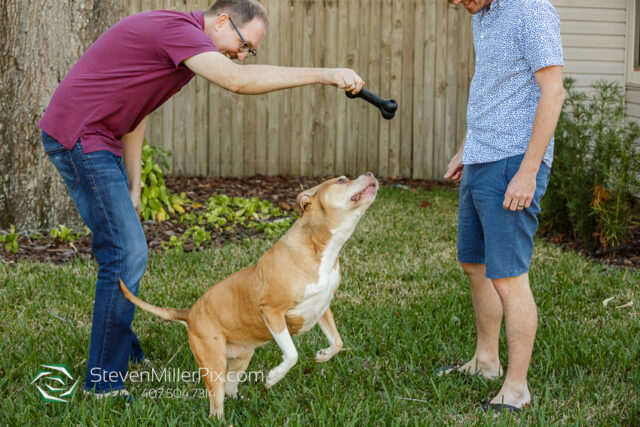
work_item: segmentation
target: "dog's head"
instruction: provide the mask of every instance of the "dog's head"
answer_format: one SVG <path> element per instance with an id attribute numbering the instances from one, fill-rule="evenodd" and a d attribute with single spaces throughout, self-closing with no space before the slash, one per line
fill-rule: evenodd
<path id="1" fill-rule="evenodd" d="M 311 189 L 304 191 L 298 195 L 296 200 L 298 209 L 301 216 L 306 215 L 312 212 L 316 215 L 321 215 L 331 228 L 335 228 L 347 220 L 360 217 L 373 202 L 377 193 L 378 183 L 373 173 L 369 172 L 352 181 L 343 176 L 329 180 Z"/>

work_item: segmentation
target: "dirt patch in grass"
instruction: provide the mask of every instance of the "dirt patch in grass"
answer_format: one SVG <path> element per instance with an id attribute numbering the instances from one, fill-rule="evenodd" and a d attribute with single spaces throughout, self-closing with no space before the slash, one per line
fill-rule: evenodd
<path id="1" fill-rule="evenodd" d="M 269 201 L 287 212 L 295 209 L 295 200 L 298 193 L 324 181 L 326 177 L 270 176 L 255 176 L 251 177 L 227 178 L 195 177 L 166 177 L 166 185 L 172 193 L 185 192 L 187 197 L 194 203 L 204 204 L 212 194 L 225 194 L 231 197 L 258 198 Z M 12 254 L 0 246 L 0 261 L 8 263 L 23 259 L 29 259 L 59 263 L 67 262 L 75 258 L 92 258 L 90 237 L 84 237 L 69 243 L 61 243 L 48 236 L 35 240 L 21 235 L 17 254 Z M 162 222 L 144 221 L 143 225 L 150 251 L 162 253 L 162 242 L 168 242 L 171 236 L 180 236 L 189 227 L 177 221 L 177 215 L 170 220 Z M 606 264 L 627 267 L 640 268 L 640 243 L 597 257 Z M 421 188 L 428 190 L 441 187 L 456 188 L 454 184 L 426 180 L 396 179 L 382 178 L 379 184 L 395 186 L 411 190 Z M 261 234 L 255 230 L 237 227 L 230 231 L 222 232 L 212 232 L 212 241 L 201 247 L 218 246 L 230 240 L 239 240 Z M 584 253 L 589 256 L 595 256 L 564 236 L 546 234 L 545 238 L 568 249 Z M 633 230 L 633 242 L 640 242 L 640 226 Z M 186 253 L 193 250 L 193 245 L 188 242 L 183 248 Z M 421 207 L 428 208 L 428 202 L 422 202 Z M 187 213 L 192 209 L 187 205 Z"/>

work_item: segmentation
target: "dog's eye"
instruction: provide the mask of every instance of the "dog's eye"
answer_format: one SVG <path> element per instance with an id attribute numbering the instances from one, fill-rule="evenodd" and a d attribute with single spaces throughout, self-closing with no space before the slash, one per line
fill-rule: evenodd
<path id="1" fill-rule="evenodd" d="M 346 183 L 346 180 L 344 178 L 340 178 L 338 181 L 338 183 L 342 184 Z"/>

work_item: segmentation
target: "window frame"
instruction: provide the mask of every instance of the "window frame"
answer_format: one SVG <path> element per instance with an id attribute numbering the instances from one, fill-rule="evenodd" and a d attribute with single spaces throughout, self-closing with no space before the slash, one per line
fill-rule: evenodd
<path id="1" fill-rule="evenodd" d="M 627 47 L 625 55 L 626 69 L 626 82 L 631 84 L 640 86 L 640 0 L 628 0 L 627 7 Z"/>

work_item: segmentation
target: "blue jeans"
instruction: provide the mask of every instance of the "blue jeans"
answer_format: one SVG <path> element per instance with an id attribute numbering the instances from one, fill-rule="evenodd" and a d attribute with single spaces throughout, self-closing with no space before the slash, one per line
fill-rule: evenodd
<path id="1" fill-rule="evenodd" d="M 463 263 L 471 263 L 486 264 L 486 278 L 493 279 L 515 277 L 528 272 L 534 248 L 533 238 L 538 226 L 537 216 L 540 212 L 540 201 L 544 194 L 549 180 L 550 169 L 542 162 L 536 178 L 536 187 L 530 207 L 519 211 L 504 210 L 503 203 L 508 184 L 518 171 L 524 155 L 519 155 L 488 163 L 465 165 L 460 186 L 458 213 L 458 260 Z"/>
<path id="2" fill-rule="evenodd" d="M 59 172 L 83 220 L 92 232 L 92 249 L 98 264 L 98 270 L 88 363 L 84 389 L 100 393 L 124 389 L 123 381 L 130 359 L 139 362 L 144 356 L 137 338 L 131 328 L 135 306 L 124 298 L 119 288 L 120 277 L 133 293 L 137 294 L 139 282 L 146 268 L 148 252 L 145 236 L 129 194 L 129 183 L 122 158 L 106 151 L 83 154 L 81 142 L 77 142 L 72 150 L 68 150 L 52 137 L 42 131 L 42 139 L 45 151 Z"/>

